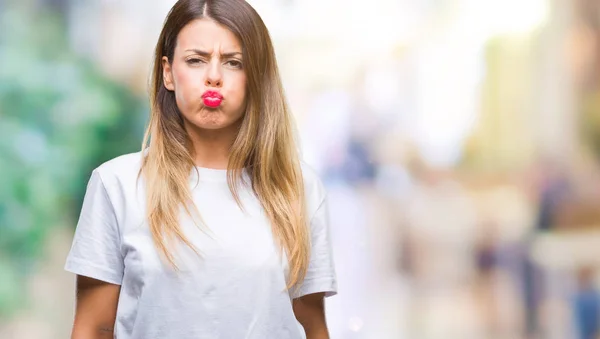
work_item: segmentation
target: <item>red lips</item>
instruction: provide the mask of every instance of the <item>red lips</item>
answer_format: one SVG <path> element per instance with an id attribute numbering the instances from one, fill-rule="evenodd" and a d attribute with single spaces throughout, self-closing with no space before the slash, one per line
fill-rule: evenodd
<path id="1" fill-rule="evenodd" d="M 223 97 L 219 92 L 210 90 L 205 92 L 204 92 L 202 96 L 204 105 L 208 107 L 214 108 L 219 107 L 223 99 Z"/>

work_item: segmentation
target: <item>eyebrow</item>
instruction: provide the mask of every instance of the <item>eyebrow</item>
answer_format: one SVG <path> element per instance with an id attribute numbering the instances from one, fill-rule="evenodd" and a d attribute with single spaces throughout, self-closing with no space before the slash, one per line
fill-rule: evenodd
<path id="1" fill-rule="evenodd" d="M 196 49 L 187 49 L 186 52 L 193 52 L 204 57 L 210 57 L 211 55 L 211 53 L 202 50 Z M 228 52 L 230 53 L 225 53 L 221 54 L 222 57 L 227 58 L 228 58 L 236 56 L 242 56 L 242 53 L 240 52 Z"/>

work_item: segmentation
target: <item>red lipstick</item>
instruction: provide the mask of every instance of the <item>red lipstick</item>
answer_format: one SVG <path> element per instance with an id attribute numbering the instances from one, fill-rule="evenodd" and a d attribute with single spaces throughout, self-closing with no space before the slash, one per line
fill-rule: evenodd
<path id="1" fill-rule="evenodd" d="M 214 108 L 219 107 L 223 99 L 223 97 L 219 92 L 210 90 L 205 92 L 204 92 L 202 96 L 204 105 L 208 107 Z"/>

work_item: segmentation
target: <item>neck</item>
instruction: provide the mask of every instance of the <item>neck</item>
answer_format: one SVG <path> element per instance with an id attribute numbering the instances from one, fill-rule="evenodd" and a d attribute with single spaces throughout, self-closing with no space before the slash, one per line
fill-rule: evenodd
<path id="1" fill-rule="evenodd" d="M 192 142 L 195 166 L 216 169 L 227 169 L 230 149 L 237 135 L 238 129 L 237 124 L 221 129 L 216 130 L 206 129 L 201 129 L 190 124 L 186 124 L 186 130 Z"/>

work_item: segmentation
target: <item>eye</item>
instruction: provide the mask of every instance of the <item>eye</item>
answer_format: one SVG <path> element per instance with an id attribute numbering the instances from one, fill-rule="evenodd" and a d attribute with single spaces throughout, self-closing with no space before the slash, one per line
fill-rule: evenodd
<path id="1" fill-rule="evenodd" d="M 198 58 L 191 58 L 185 61 L 187 62 L 187 63 L 191 65 L 199 64 L 203 62 L 203 60 Z"/>
<path id="2" fill-rule="evenodd" d="M 225 64 L 233 68 L 240 69 L 242 68 L 242 63 L 240 61 L 236 60 L 228 60 Z"/>

